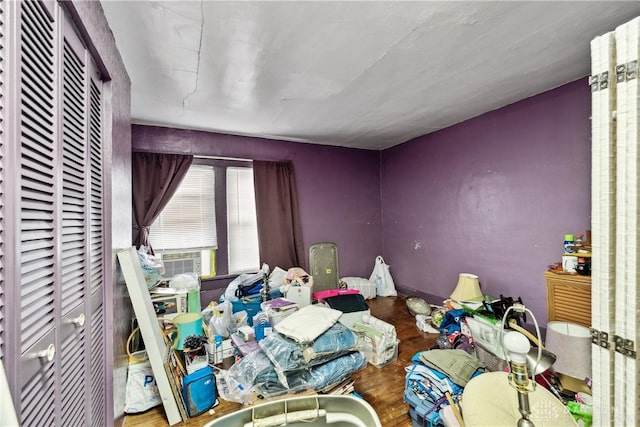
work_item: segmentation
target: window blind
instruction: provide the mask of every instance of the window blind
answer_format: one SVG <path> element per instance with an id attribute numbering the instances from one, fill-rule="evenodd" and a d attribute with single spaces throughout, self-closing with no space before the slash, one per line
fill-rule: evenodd
<path id="1" fill-rule="evenodd" d="M 150 228 L 150 241 L 154 251 L 179 250 L 217 247 L 215 201 L 215 176 L 213 167 L 206 165 L 192 165 L 173 197 Z"/>
<path id="2" fill-rule="evenodd" d="M 227 191 L 227 218 L 228 240 L 228 252 L 229 274 L 251 271 L 256 271 L 259 267 L 259 258 L 257 225 L 253 178 L 253 172 L 252 168 L 230 167 L 226 169 Z"/>

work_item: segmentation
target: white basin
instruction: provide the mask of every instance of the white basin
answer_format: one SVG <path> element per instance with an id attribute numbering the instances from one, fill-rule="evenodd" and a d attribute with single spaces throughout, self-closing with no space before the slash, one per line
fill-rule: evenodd
<path id="1" fill-rule="evenodd" d="M 204 427 L 224 427 L 233 426 L 256 427 L 284 426 L 293 427 L 318 427 L 322 426 L 335 427 L 382 427 L 379 418 L 373 408 L 364 400 L 350 396 L 341 396 L 321 395 L 289 398 L 283 400 L 265 403 L 246 408 L 207 423 Z"/>

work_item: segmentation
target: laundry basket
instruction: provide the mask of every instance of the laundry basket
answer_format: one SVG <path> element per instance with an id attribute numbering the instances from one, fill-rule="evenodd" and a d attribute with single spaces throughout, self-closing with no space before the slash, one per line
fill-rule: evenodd
<path id="1" fill-rule="evenodd" d="M 316 396 L 293 397 L 283 400 L 266 403 L 243 409 L 210 422 L 203 427 L 243 426 L 250 427 L 254 425 L 264 427 L 277 426 L 300 427 L 317 427 L 321 426 L 342 427 L 383 427 L 374 410 L 366 401 L 350 396 L 320 395 Z"/>

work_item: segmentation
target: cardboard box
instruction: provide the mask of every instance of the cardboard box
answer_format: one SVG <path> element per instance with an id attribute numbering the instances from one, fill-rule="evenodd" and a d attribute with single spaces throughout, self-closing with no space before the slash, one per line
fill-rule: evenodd
<path id="1" fill-rule="evenodd" d="M 187 313 L 188 309 L 188 303 L 187 292 L 172 292 L 174 293 L 151 294 L 151 300 L 155 313 L 159 318 L 166 317 L 174 317 L 178 314 Z"/>

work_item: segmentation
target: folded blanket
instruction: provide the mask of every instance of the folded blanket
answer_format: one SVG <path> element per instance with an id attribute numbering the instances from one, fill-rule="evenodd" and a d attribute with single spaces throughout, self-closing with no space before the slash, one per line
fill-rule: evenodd
<path id="1" fill-rule="evenodd" d="M 313 341 L 324 332 L 334 325 L 342 314 L 342 312 L 327 307 L 316 305 L 309 305 L 302 308 L 298 311 L 290 315 L 275 325 L 274 327 L 276 331 L 300 343 L 308 343 Z"/>

